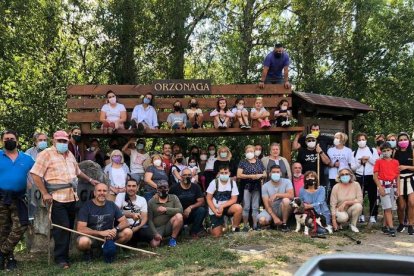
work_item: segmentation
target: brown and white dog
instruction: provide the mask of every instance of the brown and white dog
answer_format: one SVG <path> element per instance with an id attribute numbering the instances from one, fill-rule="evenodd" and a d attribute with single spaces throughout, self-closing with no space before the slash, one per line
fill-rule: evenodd
<path id="1" fill-rule="evenodd" d="M 309 229 L 312 229 L 316 234 L 317 225 L 327 230 L 331 234 L 333 229 L 328 225 L 327 225 L 325 216 L 319 214 L 313 209 L 305 209 L 305 205 L 301 199 L 296 197 L 292 200 L 290 204 L 292 208 L 295 215 L 296 223 L 296 228 L 295 232 L 299 232 L 303 224 L 304 228 L 304 234 L 309 236 Z"/>

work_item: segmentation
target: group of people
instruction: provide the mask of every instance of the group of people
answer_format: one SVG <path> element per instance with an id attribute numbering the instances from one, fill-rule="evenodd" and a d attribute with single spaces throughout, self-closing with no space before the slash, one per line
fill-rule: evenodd
<path id="1" fill-rule="evenodd" d="M 368 219 L 372 224 L 377 222 L 379 199 L 384 215 L 382 231 L 390 236 L 394 236 L 408 227 L 408 234 L 414 234 L 414 175 L 413 152 L 408 133 L 375 136 L 376 147 L 369 147 L 367 134 L 361 133 L 355 136 L 358 147 L 353 151 L 346 146 L 347 135 L 338 131 L 333 138 L 320 134 L 319 124 L 312 124 L 310 133 L 304 136 L 298 134 L 291 145 L 298 153 L 295 161 L 291 164 L 282 155 L 279 143 L 270 144 L 268 155 L 264 155 L 265 149 L 260 145 L 247 145 L 239 162 L 228 147 L 209 145 L 205 150 L 193 145 L 187 153 L 177 144 L 164 143 L 161 153 L 147 154 L 145 139 L 130 140 L 121 148 L 117 140 L 110 140 L 111 151 L 105 155 L 99 148 L 99 141 L 95 139 L 91 141 L 88 149 L 83 153 L 77 143 L 81 134 L 80 129 L 74 127 L 69 134 L 61 130 L 54 133 L 53 143 L 49 148 L 47 136 L 42 133 L 34 135 L 35 145 L 24 154 L 18 150 L 18 134 L 13 131 L 4 131 L 1 136 L 3 148 L 0 152 L 0 268 L 12 269 L 17 265 L 12 251 L 22 237 L 29 223 L 25 197 L 35 187 L 40 191 L 43 201 L 50 210 L 51 223 L 78 231 L 77 248 L 84 252 L 85 260 L 91 260 L 93 249 L 103 246 L 105 261 L 112 262 L 115 249 L 114 242 L 136 246 L 140 243 L 147 243 L 154 248 L 165 242 L 172 247 L 177 246 L 177 236 L 186 231 L 194 240 L 210 233 L 213 237 L 220 237 L 226 228 L 232 232 L 259 230 L 271 227 L 285 232 L 289 231 L 289 220 L 293 212 L 290 202 L 297 196 L 304 202 L 305 209 L 310 209 L 325 217 L 328 228 L 313 230 L 323 234 L 330 229 L 339 230 L 347 224 L 352 232 L 359 232 L 357 224 L 365 222 L 363 211 L 363 196 L 368 193 L 369 211 Z M 64 268 L 69 268 L 69 256 L 70 232 L 54 226 L 52 233 L 55 242 L 54 257 L 57 264 Z M 80 170 L 78 163 L 84 159 L 102 163 L 102 172 L 108 177 L 109 185 L 91 178 Z M 94 186 L 94 197 L 83 204 L 80 210 L 76 209 L 78 178 Z M 399 224 L 396 229 L 393 224 L 392 210 L 397 210 Z M 94 236 L 105 239 L 104 244 L 89 237 Z"/>

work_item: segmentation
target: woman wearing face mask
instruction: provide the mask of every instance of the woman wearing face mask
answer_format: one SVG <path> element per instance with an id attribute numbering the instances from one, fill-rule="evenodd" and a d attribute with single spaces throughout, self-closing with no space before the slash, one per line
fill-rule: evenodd
<path id="1" fill-rule="evenodd" d="M 117 102 L 117 97 L 113 91 L 109 90 L 106 94 L 106 98 L 107 102 L 101 109 L 100 116 L 100 121 L 102 124 L 103 133 L 107 133 L 112 134 L 112 132 L 118 129 L 124 129 L 124 124 L 127 118 L 126 109 L 124 105 Z"/>
<path id="2" fill-rule="evenodd" d="M 262 182 L 266 177 L 266 172 L 262 162 L 256 158 L 254 153 L 255 147 L 251 145 L 247 145 L 245 148 L 245 159 L 241 160 L 238 167 L 237 172 L 237 177 L 240 181 L 241 187 L 244 187 L 243 204 L 243 220 L 244 226 L 243 231 L 249 231 L 249 217 L 250 209 L 252 209 L 253 230 L 258 230 L 257 221 L 257 215 L 259 214 L 260 192 Z"/>
<path id="3" fill-rule="evenodd" d="M 267 181 L 268 180 L 270 180 L 270 170 L 274 165 L 278 165 L 280 167 L 281 171 L 281 177 L 283 178 L 287 178 L 291 180 L 292 178 L 291 168 L 289 163 L 286 158 L 280 156 L 280 144 L 278 143 L 272 143 L 270 146 L 270 155 L 268 156 L 263 157 L 261 160 L 266 170 L 268 177 Z"/>
<path id="4" fill-rule="evenodd" d="M 188 108 L 186 112 L 190 123 L 194 129 L 197 129 L 203 126 L 203 113 L 201 109 L 199 108 L 198 104 L 197 99 L 193 98 L 189 101 L 189 105 Z"/>
<path id="5" fill-rule="evenodd" d="M 145 173 L 144 176 L 144 183 L 145 181 L 144 190 L 144 197 L 147 201 L 147 202 L 156 194 L 157 190 L 157 183 L 159 183 L 162 181 L 168 181 L 168 176 L 164 169 L 162 165 L 162 159 L 161 155 L 157 154 L 154 154 L 151 159 L 152 159 L 152 164 L 147 168 Z"/>
<path id="6" fill-rule="evenodd" d="M 198 163 L 199 171 L 200 169 L 199 178 L 199 182 L 203 191 L 205 191 L 206 187 L 205 169 L 207 164 L 208 154 L 206 150 L 202 149 L 200 149 L 200 158 Z"/>
<path id="7" fill-rule="evenodd" d="M 399 194 L 397 202 L 398 203 L 398 207 L 397 211 L 398 215 L 399 225 L 397 228 L 397 232 L 403 232 L 405 228 L 404 225 L 404 220 L 408 218 L 408 234 L 413 236 L 414 232 L 413 226 L 414 224 L 414 161 L 413 150 L 410 145 L 409 136 L 406 132 L 402 132 L 397 136 L 398 142 L 398 146 L 395 152 L 394 157 L 399 163 L 400 177 Z"/>
<path id="8" fill-rule="evenodd" d="M 261 144 L 255 144 L 255 152 L 254 150 L 255 157 L 259 159 L 260 160 L 264 157 L 263 150 L 263 148 Z"/>
<path id="9" fill-rule="evenodd" d="M 328 191 L 332 190 L 333 187 L 336 183 L 336 176 L 337 178 L 339 168 L 345 167 L 349 167 L 353 163 L 353 159 L 352 150 L 344 145 L 347 141 L 348 137 L 345 133 L 339 132 L 334 135 L 334 147 L 328 149 L 327 155 L 330 159 L 329 170 L 329 181 L 330 187 Z M 330 198 L 328 195 L 328 200 Z"/>
<path id="10" fill-rule="evenodd" d="M 304 187 L 300 190 L 299 194 L 299 198 L 303 201 L 306 209 L 314 209 L 317 213 L 325 216 L 328 227 L 331 227 L 331 215 L 330 211 L 326 202 L 326 192 L 325 187 L 319 185 L 317 173 L 313 171 L 307 171 L 304 175 Z"/>
<path id="11" fill-rule="evenodd" d="M 236 99 L 235 104 L 231 110 L 237 120 L 233 121 L 233 124 L 238 123 L 239 127 L 242 129 L 247 129 L 251 128 L 249 120 L 249 113 L 247 109 L 245 107 L 245 103 L 244 99 L 240 98 Z"/>
<path id="12" fill-rule="evenodd" d="M 142 104 L 135 106 L 132 113 L 131 118 L 131 126 L 134 131 L 141 133 L 146 129 L 157 129 L 159 125 L 157 117 L 157 113 L 153 105 L 153 99 L 154 97 L 152 93 L 146 93 L 142 100 Z"/>
<path id="13" fill-rule="evenodd" d="M 205 182 L 206 186 L 214 179 L 215 179 L 217 174 L 214 171 L 214 166 L 215 162 L 217 159 L 216 151 L 216 147 L 214 144 L 210 144 L 207 149 L 207 158 L 204 173 L 205 178 Z"/>
<path id="14" fill-rule="evenodd" d="M 344 168 L 340 167 L 336 180 L 338 183 L 333 187 L 330 200 L 330 204 L 332 219 L 332 223 L 334 230 L 342 229 L 342 224 L 343 224 L 349 221 L 351 231 L 356 232 L 360 232 L 356 226 L 358 219 L 361 214 L 363 209 L 362 204 L 363 201 L 361 188 L 358 182 L 355 181 L 355 176 L 349 168 L 345 167 Z"/>
<path id="15" fill-rule="evenodd" d="M 170 113 L 167 118 L 167 122 L 169 126 L 173 129 L 182 129 L 191 128 L 191 124 L 187 123 L 187 116 L 183 111 L 181 101 L 178 100 L 174 102 L 173 107 L 173 113 Z"/>
<path id="16" fill-rule="evenodd" d="M 113 150 L 110 157 L 111 162 L 105 167 L 104 172 L 108 177 L 110 181 L 109 191 L 107 199 L 111 201 L 115 201 L 116 194 L 125 192 L 125 187 L 128 175 L 130 171 L 128 167 L 124 162 L 124 159 L 121 151 L 117 150 Z"/>
<path id="17" fill-rule="evenodd" d="M 230 169 L 230 177 L 235 177 L 237 173 L 237 164 L 232 159 L 232 155 L 228 147 L 224 146 L 220 146 L 222 147 L 219 147 L 217 152 L 218 154 L 217 159 L 214 163 L 214 171 L 215 177 L 217 177 L 219 170 L 220 166 L 224 165 L 225 163 Z"/>
<path id="18" fill-rule="evenodd" d="M 385 141 L 385 135 L 383 134 L 378 134 L 376 136 L 375 134 L 375 139 L 376 149 L 379 157 L 381 154 L 381 146 Z"/>
<path id="19" fill-rule="evenodd" d="M 139 183 L 143 180 L 145 171 L 144 166 L 144 162 L 151 157 L 145 152 L 145 139 L 140 139 L 136 140 L 132 137 L 125 146 L 121 149 L 126 155 L 130 156 L 130 161 L 131 177 Z M 130 147 L 133 146 L 133 148 Z"/>

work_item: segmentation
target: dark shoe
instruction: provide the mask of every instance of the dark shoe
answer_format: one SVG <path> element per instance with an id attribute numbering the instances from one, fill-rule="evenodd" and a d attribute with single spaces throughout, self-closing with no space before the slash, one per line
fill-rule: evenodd
<path id="1" fill-rule="evenodd" d="M 144 133 L 145 127 L 142 123 L 138 123 L 137 128 L 137 133 L 141 135 Z"/>
<path id="2" fill-rule="evenodd" d="M 413 235 L 414 233 L 414 229 L 412 225 L 409 225 L 408 228 L 408 233 L 409 235 Z"/>
<path id="3" fill-rule="evenodd" d="M 252 228 L 254 229 L 252 230 L 257 231 L 261 231 L 261 230 L 260 226 L 257 226 Z"/>
<path id="4" fill-rule="evenodd" d="M 390 228 L 389 231 L 389 235 L 392 237 L 396 237 L 396 230 L 394 228 Z"/>
<path id="5" fill-rule="evenodd" d="M 0 251 L 0 271 L 3 270 L 4 270 L 5 266 L 5 257 Z"/>
<path id="6" fill-rule="evenodd" d="M 238 227 L 236 227 L 233 232 L 240 232 L 240 228 Z"/>
<path id="7" fill-rule="evenodd" d="M 389 228 L 387 226 L 383 226 L 381 229 L 384 234 L 389 234 Z"/>
<path id="8" fill-rule="evenodd" d="M 87 250 L 89 251 L 85 251 L 83 254 L 83 261 L 86 262 L 91 262 L 92 260 L 92 250 Z"/>
<path id="9" fill-rule="evenodd" d="M 244 226 L 242 230 L 244 232 L 249 232 L 249 227 L 248 226 Z"/>
<path id="10" fill-rule="evenodd" d="M 9 271 L 17 269 L 17 262 L 11 254 L 6 260 L 6 270 L 11 270 Z"/>
<path id="11" fill-rule="evenodd" d="M 194 129 L 197 129 L 201 127 L 196 123 L 192 126 Z"/>
<path id="12" fill-rule="evenodd" d="M 399 226 L 397 228 L 397 232 L 401 233 L 404 232 L 405 228 L 404 224 L 399 224 Z"/>
<path id="13" fill-rule="evenodd" d="M 284 223 L 283 225 L 282 223 L 281 230 L 283 232 L 289 232 L 290 230 L 288 226 Z"/>

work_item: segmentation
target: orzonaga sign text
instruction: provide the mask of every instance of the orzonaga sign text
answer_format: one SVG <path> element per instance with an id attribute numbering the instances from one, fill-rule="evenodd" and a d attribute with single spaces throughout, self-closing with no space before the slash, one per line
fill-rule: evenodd
<path id="1" fill-rule="evenodd" d="M 153 90 L 154 94 L 159 94 L 157 95 L 164 94 L 211 94 L 211 85 L 210 80 L 156 80 L 153 84 Z"/>

